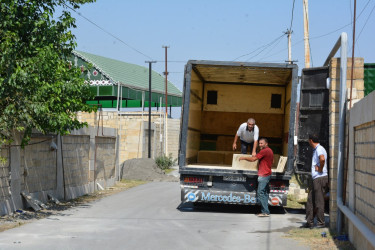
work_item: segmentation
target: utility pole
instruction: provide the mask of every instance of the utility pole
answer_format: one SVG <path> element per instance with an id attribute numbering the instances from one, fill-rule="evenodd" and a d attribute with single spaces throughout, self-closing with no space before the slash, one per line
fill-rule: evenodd
<path id="1" fill-rule="evenodd" d="M 151 158 L 151 109 L 152 91 L 151 87 L 152 69 L 152 63 L 156 63 L 156 61 L 146 61 L 144 62 L 149 63 L 149 112 L 148 129 L 148 158 Z"/>
<path id="2" fill-rule="evenodd" d="M 165 73 L 164 71 L 165 78 L 165 154 L 167 157 L 168 153 L 168 138 L 167 134 L 168 122 L 168 86 L 167 88 L 168 82 L 168 78 L 167 61 L 167 49 L 171 46 L 162 46 L 162 48 L 165 48 Z"/>
<path id="3" fill-rule="evenodd" d="M 285 33 L 286 35 L 287 33 L 288 39 L 288 60 L 289 64 L 292 64 L 293 63 L 292 58 L 291 43 L 291 35 L 293 32 L 293 31 L 288 29 Z"/>
<path id="4" fill-rule="evenodd" d="M 308 0 L 303 0 L 303 6 L 304 24 L 304 36 L 305 54 L 305 68 L 310 68 L 310 54 L 309 35 L 309 29 L 308 10 Z"/>
<path id="5" fill-rule="evenodd" d="M 167 78 L 168 79 L 167 62 L 167 49 L 171 46 L 162 46 L 162 48 L 165 48 L 165 73 L 164 71 L 165 79 L 165 99 L 166 103 L 165 110 L 166 115 L 168 115 L 168 92 L 167 88 L 168 82 Z"/>

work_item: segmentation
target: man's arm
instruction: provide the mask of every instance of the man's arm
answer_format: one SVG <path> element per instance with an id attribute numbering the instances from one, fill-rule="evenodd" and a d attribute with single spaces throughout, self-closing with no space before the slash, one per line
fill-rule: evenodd
<path id="1" fill-rule="evenodd" d="M 256 155 L 256 149 L 258 145 L 258 140 L 254 140 L 252 152 L 252 156 L 255 157 Z"/>
<path id="2" fill-rule="evenodd" d="M 259 135 L 259 127 L 255 125 L 254 128 L 254 140 L 252 152 L 252 156 L 256 156 L 256 150 L 258 145 Z"/>
<path id="3" fill-rule="evenodd" d="M 241 156 L 239 159 L 239 161 L 243 160 L 247 160 L 248 161 L 253 162 L 258 160 L 258 158 L 254 156 Z"/>
<path id="4" fill-rule="evenodd" d="M 237 149 L 237 142 L 238 136 L 236 132 L 234 139 L 233 146 L 232 145 L 234 151 L 235 150 Z"/>
<path id="5" fill-rule="evenodd" d="M 323 170 L 325 163 L 325 159 L 324 155 L 320 155 L 319 158 L 320 166 L 315 165 L 317 166 L 315 166 L 315 171 L 316 171 L 320 173 L 324 172 L 323 171 Z"/>

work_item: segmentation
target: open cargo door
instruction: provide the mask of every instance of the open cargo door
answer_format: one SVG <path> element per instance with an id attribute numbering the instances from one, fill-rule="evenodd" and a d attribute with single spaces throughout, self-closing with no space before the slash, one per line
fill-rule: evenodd
<path id="1" fill-rule="evenodd" d="M 321 144 L 329 154 L 329 88 L 327 80 L 329 76 L 329 67 L 320 67 L 318 68 L 307 68 L 302 70 L 300 97 L 300 110 L 298 124 L 298 139 L 296 163 L 297 173 L 311 173 L 312 148 L 310 146 L 308 142 L 309 134 L 312 133 L 318 135 Z"/>

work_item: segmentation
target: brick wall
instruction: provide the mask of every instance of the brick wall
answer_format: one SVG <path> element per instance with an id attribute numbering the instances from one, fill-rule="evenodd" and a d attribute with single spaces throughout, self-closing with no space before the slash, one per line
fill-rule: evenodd
<path id="1" fill-rule="evenodd" d="M 178 158 L 179 143 L 180 127 L 180 119 L 169 119 L 168 122 L 168 153 L 172 154 L 172 157 L 176 159 Z"/>
<path id="2" fill-rule="evenodd" d="M 329 164 L 330 190 L 330 229 L 336 229 L 337 213 L 337 170 L 338 148 L 339 120 L 339 108 L 340 86 L 340 58 L 332 58 L 330 65 L 330 74 L 331 82 L 330 86 L 329 105 L 330 109 L 329 114 Z M 353 87 L 354 89 L 352 98 L 354 103 L 364 97 L 364 83 L 363 79 L 364 75 L 364 63 L 363 58 L 355 58 L 354 63 L 354 76 Z M 352 59 L 348 57 L 347 64 L 348 69 L 347 72 L 347 88 L 350 88 L 351 82 L 351 64 Z"/>
<path id="3" fill-rule="evenodd" d="M 148 112 L 145 112 L 142 118 L 142 112 L 121 112 L 121 115 L 118 115 L 117 111 L 99 111 L 95 113 L 90 113 L 78 112 L 78 119 L 87 123 L 95 127 L 100 135 L 102 126 L 118 129 L 119 141 L 119 158 L 120 164 L 126 160 L 136 158 L 148 158 Z M 164 119 L 160 117 L 160 113 L 153 111 L 151 118 L 151 157 L 154 158 L 165 153 L 165 148 Z M 168 156 L 171 152 L 173 159 L 178 157 L 180 119 L 168 119 L 168 148 Z M 159 139 L 162 138 L 162 143 Z"/>

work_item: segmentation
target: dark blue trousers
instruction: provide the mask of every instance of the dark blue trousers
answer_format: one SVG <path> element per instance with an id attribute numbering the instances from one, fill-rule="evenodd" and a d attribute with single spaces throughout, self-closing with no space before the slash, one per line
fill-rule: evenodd
<path id="1" fill-rule="evenodd" d="M 269 191 L 269 183 L 271 176 L 268 176 L 264 177 L 258 176 L 258 180 L 257 197 L 259 202 L 261 206 L 261 213 L 270 214 L 269 207 L 268 209 Z"/>

